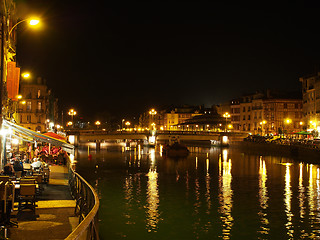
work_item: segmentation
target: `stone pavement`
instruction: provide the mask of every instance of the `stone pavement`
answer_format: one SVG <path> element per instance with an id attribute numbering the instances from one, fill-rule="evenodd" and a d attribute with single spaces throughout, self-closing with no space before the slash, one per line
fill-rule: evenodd
<path id="1" fill-rule="evenodd" d="M 78 217 L 74 217 L 75 202 L 72 198 L 69 190 L 68 181 L 68 170 L 66 166 L 59 166 L 53 165 L 49 167 L 51 169 L 49 183 L 44 185 L 44 189 L 42 193 L 38 198 L 37 207 L 35 213 L 30 210 L 24 210 L 18 213 L 17 208 L 18 203 L 15 203 L 14 211 L 11 215 L 11 220 L 18 222 L 18 227 L 13 226 L 8 228 L 8 237 L 12 240 L 22 240 L 26 239 L 30 240 L 37 239 L 35 240 L 60 239 L 64 239 L 71 233 L 78 223 Z"/>

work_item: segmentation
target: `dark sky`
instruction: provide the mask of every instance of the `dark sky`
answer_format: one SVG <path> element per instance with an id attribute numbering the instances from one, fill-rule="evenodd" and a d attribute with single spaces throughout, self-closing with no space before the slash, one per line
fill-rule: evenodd
<path id="1" fill-rule="evenodd" d="M 128 5 L 123 1 L 121 5 L 109 5 L 103 1 L 84 1 L 38 0 L 40 1 L 19 1 L 20 10 L 22 19 L 26 13 L 34 12 L 41 16 L 44 27 L 38 31 L 32 31 L 22 24 L 18 27 L 18 61 L 23 70 L 30 70 L 35 75 L 44 77 L 64 108 L 74 107 L 82 116 L 94 115 L 100 112 L 107 112 L 123 117 L 134 114 L 138 116 L 142 111 L 168 104 L 204 104 L 208 107 L 214 104 L 219 104 L 243 94 L 265 89 L 296 90 L 300 88 L 299 77 L 314 73 L 319 66 L 320 40 L 318 6 L 312 5 L 307 6 L 297 3 L 284 6 L 250 6 L 214 4 L 211 5 L 193 2 L 186 3 L 171 1 L 165 2 L 141 3 L 135 2 Z"/>

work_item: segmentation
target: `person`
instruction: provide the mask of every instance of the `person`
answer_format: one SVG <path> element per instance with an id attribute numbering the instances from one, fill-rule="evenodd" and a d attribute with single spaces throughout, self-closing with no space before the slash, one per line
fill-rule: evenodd
<path id="1" fill-rule="evenodd" d="M 38 159 L 40 158 L 34 158 L 34 161 L 31 165 L 31 166 L 33 170 L 37 170 L 43 167 L 43 166 L 40 160 Z"/>
<path id="2" fill-rule="evenodd" d="M 30 143 L 28 143 L 27 146 L 27 155 L 29 159 L 31 159 L 31 155 L 32 147 Z"/>
<path id="3" fill-rule="evenodd" d="M 14 161 L 13 168 L 15 172 L 18 171 L 23 171 L 23 166 L 22 162 L 17 159 Z"/>
<path id="4" fill-rule="evenodd" d="M 9 161 L 4 167 L 3 174 L 4 175 L 8 176 L 12 176 L 14 175 L 14 171 L 13 167 Z"/>
<path id="5" fill-rule="evenodd" d="M 38 157 L 38 155 L 40 152 L 39 146 L 37 146 L 34 152 L 34 157 Z"/>
<path id="6" fill-rule="evenodd" d="M 26 154 L 25 154 L 22 161 L 24 163 L 29 163 L 29 159 L 28 159 Z"/>

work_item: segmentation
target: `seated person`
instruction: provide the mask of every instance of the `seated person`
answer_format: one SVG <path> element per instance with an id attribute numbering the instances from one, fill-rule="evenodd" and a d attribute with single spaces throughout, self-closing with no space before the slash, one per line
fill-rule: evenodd
<path id="1" fill-rule="evenodd" d="M 11 166 L 10 162 L 9 162 L 4 166 L 3 175 L 9 176 L 13 176 L 14 174 L 14 169 L 12 165 Z"/>
<path id="2" fill-rule="evenodd" d="M 31 167 L 35 170 L 39 169 L 43 167 L 42 162 L 38 159 L 40 158 L 34 158 L 34 161 L 31 165 Z"/>
<path id="3" fill-rule="evenodd" d="M 15 160 L 13 166 L 15 172 L 19 171 L 23 171 L 23 166 L 22 162 L 18 161 L 20 160 Z"/>

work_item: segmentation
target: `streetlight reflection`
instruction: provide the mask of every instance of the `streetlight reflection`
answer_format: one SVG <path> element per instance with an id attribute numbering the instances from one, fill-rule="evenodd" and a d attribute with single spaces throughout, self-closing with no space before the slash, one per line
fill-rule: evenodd
<path id="1" fill-rule="evenodd" d="M 267 172 L 265 160 L 263 160 L 261 156 L 260 158 L 259 171 L 259 196 L 260 208 L 259 215 L 261 219 L 260 220 L 261 224 L 262 224 L 260 228 L 261 230 L 259 231 L 262 235 L 266 236 L 269 232 L 269 226 L 268 228 L 269 222 L 267 217 L 268 199 L 268 192 L 266 184 L 267 180 Z"/>
<path id="2" fill-rule="evenodd" d="M 291 185 L 291 181 L 290 168 L 291 164 L 286 164 L 285 185 L 284 198 L 285 206 L 286 210 L 285 210 L 287 217 L 286 230 L 287 228 L 287 235 L 291 238 L 293 238 L 294 232 L 292 220 L 291 204 L 292 194 Z"/>
<path id="3" fill-rule="evenodd" d="M 160 219 L 160 216 L 158 208 L 159 206 L 159 202 L 158 181 L 158 174 L 156 169 L 152 169 L 152 167 L 151 166 L 147 175 L 148 179 L 147 188 L 147 220 L 146 218 L 147 224 L 147 228 L 148 232 L 156 231 L 158 223 Z"/>
<path id="4" fill-rule="evenodd" d="M 221 157 L 220 155 L 219 162 L 219 197 L 218 195 L 220 206 L 220 211 L 222 223 L 222 238 L 225 239 L 230 239 L 231 229 L 233 225 L 233 218 L 231 212 L 232 214 L 233 201 L 232 199 L 233 193 L 231 185 L 232 181 L 232 177 L 231 170 L 232 166 L 231 159 L 228 160 L 228 150 L 224 148 L 222 156 L 222 161 L 224 162 L 221 162 Z"/>

